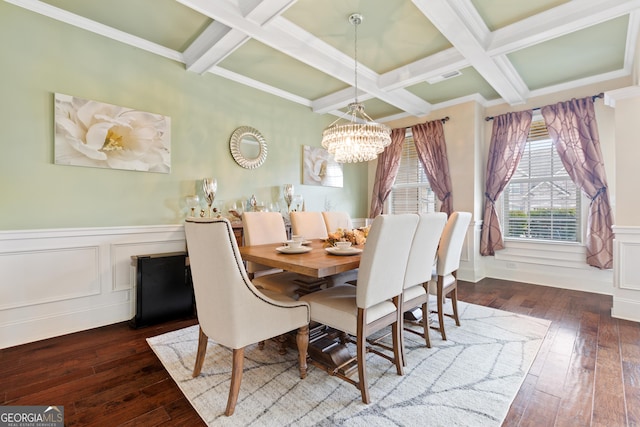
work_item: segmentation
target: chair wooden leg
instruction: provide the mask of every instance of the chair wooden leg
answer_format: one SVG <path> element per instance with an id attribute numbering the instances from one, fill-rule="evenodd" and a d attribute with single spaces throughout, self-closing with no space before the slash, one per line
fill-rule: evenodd
<path id="1" fill-rule="evenodd" d="M 402 366 L 405 367 L 407 366 L 405 354 L 406 350 L 404 343 L 404 314 L 403 316 L 402 314 L 401 319 L 402 324 L 400 326 L 400 354 Z"/>
<path id="2" fill-rule="evenodd" d="M 243 373 L 244 352 L 244 348 L 240 348 L 238 349 L 233 349 L 232 370 L 231 382 L 227 405 L 225 412 L 225 416 L 231 416 L 234 412 L 237 401 Z"/>
<path id="3" fill-rule="evenodd" d="M 429 328 L 430 330 L 429 321 L 428 301 L 422 305 L 422 319 L 423 325 L 424 335 L 426 346 L 427 348 L 431 348 L 430 335 Z"/>
<path id="4" fill-rule="evenodd" d="M 392 337 L 394 357 L 394 362 L 396 366 L 398 376 L 404 374 L 403 369 L 403 356 L 401 348 L 403 344 L 402 343 L 402 327 L 399 322 L 395 322 L 392 326 Z"/>
<path id="5" fill-rule="evenodd" d="M 287 336 L 283 334 L 277 337 L 276 340 L 278 343 L 278 351 L 280 355 L 285 355 L 287 352 Z"/>
<path id="6" fill-rule="evenodd" d="M 394 358 L 394 363 L 396 367 L 398 375 L 403 375 L 404 357 L 402 348 L 404 343 L 403 340 L 403 313 L 401 305 L 402 301 L 400 296 L 395 296 L 393 301 L 397 308 L 396 322 L 392 323 L 392 338 Z"/>
<path id="7" fill-rule="evenodd" d="M 309 327 L 310 326 L 306 325 L 299 328 L 297 333 L 296 340 L 299 356 L 299 364 L 300 378 L 302 379 L 306 378 L 307 374 L 307 353 L 309 341 Z"/>
<path id="8" fill-rule="evenodd" d="M 357 351 L 358 379 L 358 383 L 361 393 L 363 403 L 368 404 L 370 403 L 370 399 L 368 387 L 368 382 L 366 374 L 366 339 L 364 331 L 365 314 L 365 310 L 358 308 L 357 331 Z"/>
<path id="9" fill-rule="evenodd" d="M 340 331 L 339 334 L 339 340 L 340 344 L 345 345 L 348 341 L 348 336 L 346 332 Z"/>
<path id="10" fill-rule="evenodd" d="M 191 377 L 197 377 L 200 373 L 204 362 L 208 341 L 208 337 L 203 331 L 201 327 L 199 327 L 199 338 L 196 359 L 193 372 Z"/>
<path id="11" fill-rule="evenodd" d="M 438 310 L 439 328 L 442 338 L 442 339 L 446 341 L 446 335 L 444 325 L 444 313 L 443 308 L 444 304 L 443 285 L 443 277 L 438 275 L 437 288 L 437 300 L 438 298 L 437 304 Z"/>
<path id="12" fill-rule="evenodd" d="M 460 322 L 458 314 L 457 297 L 457 283 L 455 283 L 453 289 L 450 294 L 451 295 L 451 299 L 453 311 L 453 317 L 457 326 L 460 326 Z"/>

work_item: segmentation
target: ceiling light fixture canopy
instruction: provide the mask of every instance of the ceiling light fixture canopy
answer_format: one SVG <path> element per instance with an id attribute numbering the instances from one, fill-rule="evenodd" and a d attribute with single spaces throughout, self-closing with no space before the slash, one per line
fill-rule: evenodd
<path id="1" fill-rule="evenodd" d="M 359 14 L 351 14 L 348 21 L 355 26 L 354 70 L 355 74 L 354 84 L 355 90 L 355 101 L 348 106 L 348 118 L 339 118 L 324 130 L 321 144 L 334 158 L 337 163 L 348 163 L 369 161 L 375 159 L 391 142 L 391 130 L 388 126 L 374 122 L 364 111 L 364 105 L 358 102 L 358 91 L 357 28 L 364 18 Z M 338 123 L 342 120 L 348 122 Z"/>

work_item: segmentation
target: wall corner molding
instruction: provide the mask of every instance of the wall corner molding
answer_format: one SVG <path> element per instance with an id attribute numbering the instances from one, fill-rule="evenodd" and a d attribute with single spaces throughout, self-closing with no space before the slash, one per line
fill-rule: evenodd
<path id="1" fill-rule="evenodd" d="M 604 95 L 604 104 L 615 109 L 616 105 L 616 101 L 625 99 L 632 98 L 640 97 L 640 86 L 630 86 L 623 88 L 617 89 L 605 92 Z"/>

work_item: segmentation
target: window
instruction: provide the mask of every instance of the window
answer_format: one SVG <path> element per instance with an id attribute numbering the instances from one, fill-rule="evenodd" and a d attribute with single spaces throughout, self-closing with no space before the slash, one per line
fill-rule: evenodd
<path id="1" fill-rule="evenodd" d="M 412 136 L 407 136 L 404 141 L 398 174 L 396 178 L 390 194 L 389 211 L 394 214 L 411 213 L 421 213 L 434 212 L 436 209 L 436 197 L 430 186 L 422 164 L 419 160 Z"/>
<path id="2" fill-rule="evenodd" d="M 510 238 L 568 242 L 581 242 L 581 192 L 571 180 L 560 159 L 543 120 L 532 121 L 531 128 L 523 156 L 513 177 L 503 193 L 504 237 Z"/>

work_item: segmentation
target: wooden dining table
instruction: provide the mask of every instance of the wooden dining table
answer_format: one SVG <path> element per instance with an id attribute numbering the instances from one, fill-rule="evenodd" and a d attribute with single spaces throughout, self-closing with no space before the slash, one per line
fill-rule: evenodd
<path id="1" fill-rule="evenodd" d="M 325 241 L 316 238 L 306 245 L 312 249 L 306 253 L 294 254 L 287 254 L 279 252 L 275 249 L 284 245 L 281 243 L 238 247 L 244 261 L 249 261 L 275 268 L 298 273 L 308 278 L 308 282 L 301 280 L 295 280 L 301 286 L 297 293 L 301 295 L 319 290 L 327 285 L 325 279 L 330 276 L 359 268 L 361 253 L 350 255 L 333 255 L 325 250 Z M 329 372 L 339 368 L 343 374 L 348 375 L 356 371 L 356 363 L 346 364 L 354 359 L 346 346 L 340 342 L 340 332 L 323 325 L 311 323 L 308 353 L 310 357 L 310 362 L 316 364 Z M 295 340 L 291 339 L 291 346 L 295 347 Z M 362 250 L 364 246 L 353 246 Z"/>
<path id="2" fill-rule="evenodd" d="M 249 261 L 275 268 L 298 273 L 313 278 L 323 278 L 340 273 L 359 268 L 361 253 L 350 255 L 332 255 L 324 249 L 325 241 L 317 239 L 311 241 L 307 246 L 311 248 L 309 252 L 297 254 L 289 254 L 277 252 L 276 248 L 284 245 L 282 243 L 250 246 L 243 246 L 239 248 L 242 257 L 244 261 Z M 353 246 L 356 248 L 362 249 L 362 246 Z"/>

